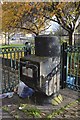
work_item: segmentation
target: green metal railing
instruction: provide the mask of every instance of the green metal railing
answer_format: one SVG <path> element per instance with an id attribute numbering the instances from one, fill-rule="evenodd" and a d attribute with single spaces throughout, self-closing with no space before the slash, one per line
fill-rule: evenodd
<path id="1" fill-rule="evenodd" d="M 17 85 L 18 85 L 20 78 L 20 58 L 23 57 L 24 57 L 26 50 L 24 46 L 20 46 L 18 47 L 14 47 L 4 48 L 0 48 L 0 62 L 1 60 L 0 64 L 0 68 L 2 73 L 1 85 L 2 89 L 2 93 L 4 93 L 14 91 L 14 90 L 16 86 Z M 35 54 L 35 52 L 34 47 L 31 47 L 31 54 Z"/>
<path id="2" fill-rule="evenodd" d="M 20 58 L 23 57 L 24 57 L 26 51 L 24 46 L 18 46 L 20 47 L 16 46 L 18 47 L 1 48 L 0 49 L 0 69 L 2 73 L 1 85 L 2 89 L 2 93 L 4 93 L 14 91 L 14 90 L 16 86 L 17 85 L 18 85 L 20 78 Z M 63 44 L 61 51 L 61 87 L 64 88 L 67 86 L 70 88 L 77 90 L 80 90 L 80 46 L 67 46 L 67 44 Z M 35 54 L 35 52 L 34 47 L 31 47 L 31 54 Z"/>
<path id="3" fill-rule="evenodd" d="M 67 46 L 67 43 L 63 43 L 61 50 L 61 87 L 64 88 L 67 86 L 72 89 L 79 90 L 80 92 L 80 46 Z"/>
<path id="4" fill-rule="evenodd" d="M 69 87 L 76 90 L 80 90 L 80 46 L 68 46 L 67 49 L 66 53 L 67 51 L 67 83 L 68 87 Z"/>

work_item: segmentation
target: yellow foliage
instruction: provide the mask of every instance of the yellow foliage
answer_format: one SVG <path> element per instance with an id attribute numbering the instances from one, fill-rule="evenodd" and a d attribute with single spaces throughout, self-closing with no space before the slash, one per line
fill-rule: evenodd
<path id="1" fill-rule="evenodd" d="M 38 28 L 39 29 L 43 27 L 44 18 L 40 12 L 39 9 L 40 11 L 42 6 L 43 8 L 44 4 L 42 3 L 40 4 L 36 2 L 33 3 L 35 4 L 31 4 L 30 2 L 6 2 L 8 3 L 4 3 L 2 7 L 3 12 L 2 19 L 2 29 L 6 31 L 7 31 L 11 28 L 21 27 L 20 25 L 22 21 L 23 22 L 23 26 L 25 22 L 25 27 L 29 29 L 29 28 L 33 30 L 33 31 L 37 33 L 39 32 Z M 40 13 L 39 15 L 36 13 Z"/>
<path id="2" fill-rule="evenodd" d="M 77 13 L 77 10 L 75 9 L 74 10 L 70 7 L 73 5 L 74 9 L 75 7 L 73 3 L 59 2 L 51 2 L 52 1 L 50 0 L 50 2 L 3 2 L 5 3 L 2 6 L 2 29 L 6 31 L 7 31 L 11 28 L 22 27 L 25 26 L 26 30 L 25 28 L 26 32 L 29 28 L 29 31 L 27 32 L 31 32 L 40 33 L 41 30 L 44 29 L 45 24 L 43 23 L 47 22 L 47 21 L 44 16 L 47 16 L 51 18 L 55 15 L 56 16 L 61 20 L 59 21 L 63 23 L 63 18 L 65 18 L 66 22 L 66 23 L 71 22 L 71 17 L 69 17 L 73 14 Z"/>

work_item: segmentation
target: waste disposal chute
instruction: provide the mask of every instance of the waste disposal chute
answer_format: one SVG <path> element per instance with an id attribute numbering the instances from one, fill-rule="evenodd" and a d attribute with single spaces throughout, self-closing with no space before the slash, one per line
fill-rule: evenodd
<path id="1" fill-rule="evenodd" d="M 48 96 L 51 96 L 53 93 L 54 95 L 59 93 L 60 83 L 60 70 L 59 72 L 60 64 L 60 47 L 59 40 L 55 37 L 47 35 L 40 35 L 35 37 L 35 54 L 28 55 L 20 59 L 20 80 L 24 82 L 27 85 L 32 88 L 36 90 L 38 90 L 44 93 Z"/>
<path id="2" fill-rule="evenodd" d="M 44 58 L 44 56 L 51 57 L 55 57 L 59 56 L 60 52 L 60 46 L 59 39 L 58 38 L 51 35 L 38 35 L 40 36 L 36 36 L 35 39 L 35 55 L 39 56 L 43 56 Z"/>

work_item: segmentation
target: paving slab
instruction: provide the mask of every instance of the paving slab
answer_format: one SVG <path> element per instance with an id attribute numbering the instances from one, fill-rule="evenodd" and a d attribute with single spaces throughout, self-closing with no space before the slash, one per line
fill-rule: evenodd
<path id="1" fill-rule="evenodd" d="M 51 114 L 56 111 L 60 109 L 66 105 L 67 105 L 75 101 L 79 98 L 80 98 L 79 93 L 79 92 L 71 90 L 67 88 L 63 89 L 62 90 L 61 88 L 60 93 L 62 96 L 63 100 L 60 104 L 56 105 L 52 105 L 51 103 L 45 103 L 44 101 L 44 104 L 37 104 L 37 100 L 35 103 L 32 97 L 30 98 L 24 99 L 20 98 L 17 94 L 14 94 L 12 98 L 4 98 L 2 101 L 2 107 L 7 106 L 9 107 L 9 111 L 8 112 L 4 110 L 3 109 L 2 116 L 4 118 L 14 118 L 14 115 L 18 116 L 14 113 L 17 112 L 19 118 L 21 118 L 21 116 L 25 116 L 23 117 L 26 118 L 26 115 L 20 111 L 18 109 L 21 103 L 22 104 L 27 104 L 33 107 L 35 107 L 40 110 L 47 115 Z M 75 119 L 79 118 L 80 112 L 80 102 L 79 104 L 77 103 L 72 106 L 74 107 L 70 106 L 69 108 L 66 108 L 62 114 L 60 112 L 60 114 L 55 116 L 54 118 L 62 118 L 60 119 L 66 118 L 64 119 L 69 118 L 67 119 L 73 118 L 77 118 Z M 38 100 L 39 102 L 40 97 Z M 10 115 L 9 113 L 10 111 Z M 45 115 L 44 116 L 45 118 Z"/>

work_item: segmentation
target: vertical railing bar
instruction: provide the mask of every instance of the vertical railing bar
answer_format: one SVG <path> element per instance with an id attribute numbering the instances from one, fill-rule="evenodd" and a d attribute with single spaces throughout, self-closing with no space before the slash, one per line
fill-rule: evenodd
<path id="1" fill-rule="evenodd" d="M 14 82 L 15 76 L 14 78 L 15 75 L 14 70 L 15 72 L 15 67 L 14 58 L 15 60 L 14 51 L 14 47 L 12 47 L 12 86 L 14 90 Z"/>
<path id="2" fill-rule="evenodd" d="M 78 54 L 79 59 L 79 63 L 78 74 L 79 74 L 78 79 L 78 89 L 80 92 L 80 49 L 79 52 L 79 56 Z"/>
<path id="3" fill-rule="evenodd" d="M 23 52 L 21 47 L 21 58 L 22 56 L 22 52 Z"/>
<path id="4" fill-rule="evenodd" d="M 76 66 L 75 68 L 76 61 L 75 63 L 76 54 L 75 50 L 74 50 L 73 63 L 73 75 L 75 79 L 74 84 L 73 88 L 74 87 L 75 88 L 76 83 L 76 79 L 75 70 Z"/>
<path id="5" fill-rule="evenodd" d="M 10 69 L 9 58 L 8 59 L 9 55 L 9 48 L 7 48 L 7 63 L 8 67 L 7 65 L 8 73 L 8 88 L 7 89 L 9 93 L 10 90 Z"/>
<path id="6" fill-rule="evenodd" d="M 13 67 L 12 54 L 12 48 L 10 48 L 10 68 L 11 66 L 10 70 L 11 69 L 10 73 L 11 73 L 10 77 L 11 79 L 10 78 L 11 82 L 10 80 L 11 84 L 10 87 L 12 91 L 13 83 L 12 78 L 12 72 L 13 68 L 11 67 Z"/>
<path id="7" fill-rule="evenodd" d="M 25 48 L 23 46 L 23 51 L 24 49 L 23 54 L 23 58 L 25 55 Z"/>
<path id="8" fill-rule="evenodd" d="M 20 55 L 19 57 L 20 52 L 20 48 L 17 48 L 17 53 L 18 59 L 17 57 L 18 67 L 18 82 L 19 84 L 20 76 Z"/>
<path id="9" fill-rule="evenodd" d="M 33 45 L 32 50 L 32 54 L 35 54 L 35 47 Z"/>
<path id="10" fill-rule="evenodd" d="M 17 58 L 19 61 L 19 48 L 17 48 Z"/>
<path id="11" fill-rule="evenodd" d="M 16 68 L 16 48 L 14 48 L 14 56 L 15 66 L 15 70 Z"/>
<path id="12" fill-rule="evenodd" d="M 15 71 L 14 80 L 14 88 L 16 84 L 16 48 L 14 48 L 14 73 Z"/>
<path id="13" fill-rule="evenodd" d="M 71 47 L 70 51 L 70 55 L 69 62 L 69 72 L 70 80 L 69 85 L 70 89 L 72 87 L 71 84 L 72 86 L 71 82 L 72 72 L 72 52 L 73 52 Z"/>
<path id="14" fill-rule="evenodd" d="M 18 60 L 18 84 L 20 80 L 20 60 Z"/>
<path id="15" fill-rule="evenodd" d="M 68 79 L 69 69 L 69 52 L 67 50 L 67 62 L 66 71 L 66 75 L 67 75 L 66 79 Z"/>
<path id="16" fill-rule="evenodd" d="M 4 59 L 4 49 L 2 49 L 2 54 Z"/>
<path id="17" fill-rule="evenodd" d="M 77 88 L 77 53 L 75 49 L 75 88 Z"/>
<path id="18" fill-rule="evenodd" d="M 5 69 L 3 67 L 2 77 L 2 81 L 4 81 L 2 88 L 2 92 L 7 92 L 6 91 L 6 83 L 5 79 L 6 81 L 5 76 Z M 3 77 L 3 75 L 4 75 L 4 76 Z M 4 90 L 5 91 L 3 91 L 3 90 Z"/>
<path id="19" fill-rule="evenodd" d="M 2 49 L 2 56 L 3 56 L 3 58 L 2 58 L 2 81 L 3 83 L 2 83 L 2 93 L 5 93 L 6 92 L 6 81 L 5 80 L 7 80 L 5 79 L 5 57 L 4 57 L 5 49 Z M 4 82 L 3 81 L 4 81 Z"/>
<path id="20" fill-rule="evenodd" d="M 11 65 L 11 69 L 13 67 L 12 62 L 12 51 L 10 51 L 10 55 Z"/>
<path id="21" fill-rule="evenodd" d="M 79 52 L 77 52 L 77 70 L 76 71 L 77 73 L 76 84 L 78 88 L 78 76 L 79 64 Z"/>
<path id="22" fill-rule="evenodd" d="M 8 82 L 9 84 L 8 77 L 8 71 L 9 73 L 8 65 L 8 53 L 6 47 L 5 49 L 5 59 L 6 57 L 5 62 L 6 64 L 4 65 L 7 67 L 5 75 L 7 75 L 7 79 L 5 79 L 6 81 L 5 80 L 6 84 L 6 90 L 8 93 L 8 84 L 9 86 Z M 7 62 L 7 63 L 6 63 L 6 62 Z"/>

